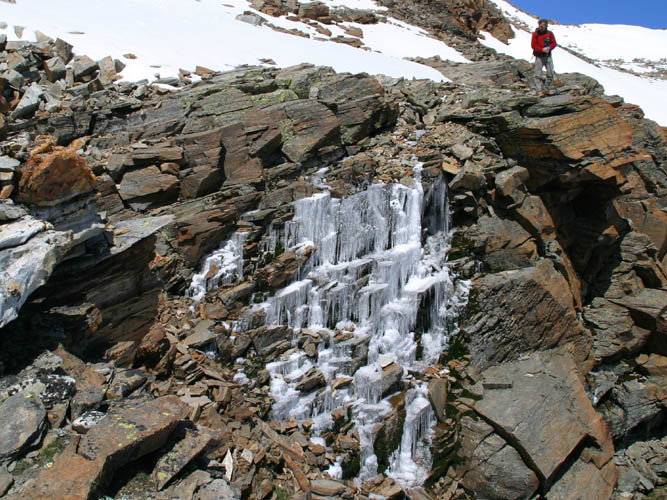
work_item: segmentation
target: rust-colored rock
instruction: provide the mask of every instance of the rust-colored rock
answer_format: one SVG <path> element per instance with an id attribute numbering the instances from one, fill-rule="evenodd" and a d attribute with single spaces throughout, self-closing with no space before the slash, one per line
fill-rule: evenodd
<path id="1" fill-rule="evenodd" d="M 120 410 L 108 414 L 82 438 L 79 444 L 67 448 L 54 461 L 53 467 L 40 470 L 39 474 L 28 484 L 20 498 L 28 500 L 41 500 L 48 498 L 63 500 L 86 500 L 97 497 L 99 488 L 110 479 L 115 470 L 163 446 L 174 428 L 187 412 L 187 407 L 177 396 L 167 396 L 155 400 L 125 407 Z"/>
<path id="2" fill-rule="evenodd" d="M 500 119 L 506 123 L 500 126 L 507 129 L 498 137 L 501 147 L 507 155 L 523 160 L 528 165 L 535 162 L 543 164 L 551 161 L 577 161 L 588 155 L 604 156 L 605 161 L 610 162 L 620 157 L 622 152 L 631 147 L 634 130 L 616 111 L 611 105 L 598 98 L 590 98 L 576 104 L 584 108 L 577 112 L 560 115 L 516 120 L 511 112 Z"/>
<path id="3" fill-rule="evenodd" d="M 80 144 L 73 144 L 68 148 L 55 146 L 55 140 L 45 143 L 32 151 L 31 156 L 21 170 L 21 175 L 18 186 L 18 200 L 22 202 L 42 206 L 52 206 L 69 200 L 79 195 L 91 192 L 95 188 L 96 178 L 84 159 L 79 156 L 76 151 Z"/>

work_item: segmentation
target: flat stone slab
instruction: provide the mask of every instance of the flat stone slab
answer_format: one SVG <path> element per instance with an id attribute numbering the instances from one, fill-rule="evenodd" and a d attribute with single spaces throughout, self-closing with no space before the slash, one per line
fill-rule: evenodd
<path id="1" fill-rule="evenodd" d="M 596 442 L 606 456 L 602 460 L 610 458 L 613 453 L 611 437 L 602 418 L 594 409 L 577 374 L 576 365 L 570 356 L 542 353 L 536 353 L 527 358 L 490 368 L 482 373 L 483 383 L 506 382 L 512 381 L 512 385 L 504 389 L 485 390 L 483 398 L 476 404 L 475 409 L 498 433 L 523 455 L 527 455 L 542 481 L 549 481 L 578 446 L 588 438 Z"/>
<path id="2" fill-rule="evenodd" d="M 166 396 L 151 401 L 138 403 L 109 413 L 82 438 L 78 445 L 68 447 L 55 459 L 53 467 L 41 470 L 35 478 L 25 485 L 20 498 L 28 500 L 43 500 L 47 498 L 63 500 L 80 500 L 95 498 L 102 483 L 111 479 L 114 472 L 120 468 L 163 446 L 176 426 L 188 412 L 188 407 L 175 396 Z"/>
<path id="3" fill-rule="evenodd" d="M 152 474 L 158 490 L 162 490 L 178 473 L 200 453 L 205 449 L 207 445 L 211 442 L 212 436 L 205 432 L 198 432 L 188 431 L 183 439 L 176 443 L 172 449 L 160 458 Z"/>

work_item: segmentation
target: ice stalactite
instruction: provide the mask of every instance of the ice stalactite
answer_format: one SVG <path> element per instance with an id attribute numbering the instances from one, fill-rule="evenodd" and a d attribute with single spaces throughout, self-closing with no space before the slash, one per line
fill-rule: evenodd
<path id="1" fill-rule="evenodd" d="M 326 191 L 294 203 L 294 218 L 285 224 L 282 242 L 287 251 L 310 246 L 315 249 L 295 281 L 249 312 L 263 310 L 266 326 L 288 325 L 297 335 L 306 328 L 325 336 L 314 358 L 295 348 L 284 358 L 266 365 L 271 377 L 271 393 L 274 398 L 273 417 L 280 420 L 292 417 L 298 420 L 313 419 L 313 431 L 324 430 L 332 424 L 331 411 L 341 407 L 349 407 L 360 441 L 360 480 L 372 478 L 379 468 L 374 446 L 378 425 L 392 409 L 386 397 L 398 389 L 406 392 L 406 418 L 402 441 L 392 456 L 388 473 L 404 484 L 416 484 L 423 479 L 430 465 L 427 442 L 434 419 L 424 384 L 413 379 L 409 373 L 433 364 L 447 345 L 453 312 L 464 299 L 464 290 L 454 284 L 445 261 L 449 231 L 445 183 L 437 181 L 425 199 L 418 166 L 412 185 L 392 184 L 372 184 L 367 190 L 343 199 L 334 198 Z M 326 387 L 305 394 L 296 387 L 312 369 L 319 371 L 326 380 Z M 334 337 L 342 331 L 349 335 L 337 343 Z M 352 382 L 344 384 L 333 384 L 346 377 Z"/>
<path id="2" fill-rule="evenodd" d="M 235 232 L 230 238 L 222 243 L 219 248 L 204 259 L 201 267 L 201 271 L 193 276 L 187 295 L 193 298 L 195 302 L 199 302 L 203 298 L 207 291 L 217 286 L 231 283 L 243 279 L 243 248 L 245 233 L 239 232 Z"/>

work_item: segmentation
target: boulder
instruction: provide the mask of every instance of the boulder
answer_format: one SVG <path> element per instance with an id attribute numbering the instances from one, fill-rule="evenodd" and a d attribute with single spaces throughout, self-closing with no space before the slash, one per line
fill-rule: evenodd
<path id="1" fill-rule="evenodd" d="M 630 380 L 626 380 L 616 384 L 607 396 L 606 401 L 599 406 L 599 410 L 604 416 L 615 439 L 621 441 L 630 436 L 632 432 L 638 429 L 649 430 L 660 424 L 662 415 L 667 401 L 667 394 L 665 390 L 665 377 L 646 378 L 633 376 Z"/>
<path id="2" fill-rule="evenodd" d="M 498 193 L 502 196 L 511 200 L 511 203 L 521 203 L 526 195 L 526 190 L 525 183 L 529 178 L 529 170 L 520 166 L 515 166 L 515 167 L 502 171 L 495 176 L 495 185 Z"/>
<path id="3" fill-rule="evenodd" d="M 99 67 L 97 63 L 87 56 L 83 55 L 79 56 L 76 56 L 73 61 L 72 64 L 74 75 L 74 79 L 77 81 L 81 81 L 83 77 L 90 75 L 97 71 Z"/>
<path id="4" fill-rule="evenodd" d="M 157 166 L 150 166 L 142 169 L 130 171 L 125 173 L 118 188 L 118 192 L 121 198 L 135 210 L 144 210 L 152 207 L 170 203 L 177 199 L 179 191 L 179 179 L 175 176 L 161 173 Z"/>
<path id="5" fill-rule="evenodd" d="M 497 500 L 528 498 L 536 492 L 540 485 L 537 475 L 525 464 L 518 451 L 497 434 L 491 426 L 481 419 L 474 420 L 469 417 L 464 417 L 461 422 L 461 450 L 460 455 L 468 461 L 459 472 L 463 474 L 462 486 L 467 490 L 473 492 L 481 498 Z"/>
<path id="6" fill-rule="evenodd" d="M 41 206 L 51 206 L 59 204 L 86 193 L 90 193 L 95 188 L 96 178 L 84 159 L 80 157 L 76 151 L 78 145 L 74 144 L 67 148 L 55 146 L 55 138 L 50 138 L 47 143 L 33 150 L 31 155 L 20 171 L 21 175 L 18 186 L 18 200 L 25 203 Z"/>
<path id="7" fill-rule="evenodd" d="M 541 259 L 536 266 L 490 274 L 473 281 L 466 313 L 461 325 L 470 335 L 469 347 L 473 364 L 481 368 L 506 360 L 517 359 L 521 353 L 560 347 L 571 350 L 577 362 L 581 363 L 588 358 L 593 343 L 591 333 L 582 326 L 576 315 L 573 297 L 567 282 L 555 269 L 551 261 Z"/>
<path id="8" fill-rule="evenodd" d="M 22 498 L 33 500 L 48 498 L 77 499 L 87 499 L 98 495 L 104 483 L 110 481 L 115 471 L 152 452 L 163 446 L 176 426 L 188 411 L 187 407 L 177 396 L 166 396 L 152 401 L 130 404 L 109 413 L 83 436 L 77 445 L 65 449 L 54 462 L 53 467 L 40 470 L 36 477 L 25 485 L 22 494 Z"/>
<path id="9" fill-rule="evenodd" d="M 486 185 L 486 181 L 483 170 L 474 162 L 470 161 L 466 161 L 463 167 L 458 172 L 454 178 L 449 182 L 449 188 L 453 190 L 474 191 L 478 190 Z"/>
<path id="10" fill-rule="evenodd" d="M 57 56 L 44 61 L 44 69 L 49 80 L 49 81 L 54 82 L 60 79 L 65 77 L 66 72 L 66 68 L 65 64 L 61 58 Z"/>
<path id="11" fill-rule="evenodd" d="M 53 272 L 57 264 L 61 261 L 72 246 L 72 237 L 71 233 L 50 230 L 39 233 L 22 245 L 0 250 L 0 267 L 3 271 L 0 275 L 0 288 L 2 292 L 0 296 L 0 327 L 4 326 L 18 316 L 18 312 L 30 295 L 47 281 Z"/>
<path id="12" fill-rule="evenodd" d="M 455 237 L 452 244 L 455 257 L 464 256 L 464 252 L 466 244 L 466 240 L 470 241 L 474 250 L 474 254 L 484 262 L 492 272 L 524 268 L 533 266 L 537 263 L 538 251 L 534 238 L 516 221 L 505 218 L 484 215 L 478 219 L 477 223 L 461 234 L 459 238 Z"/>
<path id="13" fill-rule="evenodd" d="M 24 118 L 29 116 L 37 110 L 39 106 L 40 100 L 44 92 L 38 84 L 32 83 L 26 90 L 21 99 L 14 110 L 12 111 L 11 116 L 13 119 Z"/>
<path id="14" fill-rule="evenodd" d="M 0 403 L 0 420 L 3 424 L 0 428 L 0 463 L 21 457 L 33 447 L 39 444 L 47 426 L 46 411 L 40 399 L 35 394 L 28 392 L 19 392 Z"/>
<path id="15" fill-rule="evenodd" d="M 489 386 L 494 388 L 484 390 L 482 399 L 475 404 L 475 412 L 482 417 L 505 442 L 517 451 L 525 463 L 536 475 L 542 488 L 549 498 L 559 498 L 558 494 L 576 495 L 568 498 L 576 498 L 577 492 L 587 491 L 587 498 L 610 499 L 616 479 L 616 469 L 612 460 L 614 449 L 610 433 L 604 420 L 594 410 L 578 375 L 574 360 L 570 356 L 551 353 L 533 353 L 521 360 L 502 364 L 483 371 L 481 375 L 483 383 L 504 383 Z M 501 448 L 504 444 L 495 439 L 489 442 L 490 451 Z M 576 484 L 586 489 L 572 489 Z"/>
<path id="16" fill-rule="evenodd" d="M 446 409 L 449 384 L 447 379 L 440 378 L 436 378 L 429 381 L 428 388 L 428 398 L 436 417 L 439 422 L 443 422 L 446 418 L 445 408 Z"/>
<path id="17" fill-rule="evenodd" d="M 185 434 L 182 439 L 176 442 L 172 448 L 159 459 L 152 472 L 152 477 L 155 482 L 157 490 L 161 490 L 186 466 L 198 455 L 202 452 L 211 441 L 212 437 L 209 433 L 202 431 L 196 431 L 186 430 Z"/>
<path id="18" fill-rule="evenodd" d="M 612 300 L 612 302 L 627 308 L 636 324 L 652 333 L 651 338 L 652 351 L 663 355 L 667 355 L 667 290 L 643 289 L 639 294 L 622 298 Z"/>
<path id="19" fill-rule="evenodd" d="M 642 350 L 648 343 L 650 336 L 650 331 L 636 326 L 628 309 L 603 298 L 595 298 L 590 305 L 584 308 L 583 315 L 585 323 L 592 330 L 594 337 L 594 344 L 593 349 L 596 362 L 603 363 L 624 357 L 633 356 Z"/>

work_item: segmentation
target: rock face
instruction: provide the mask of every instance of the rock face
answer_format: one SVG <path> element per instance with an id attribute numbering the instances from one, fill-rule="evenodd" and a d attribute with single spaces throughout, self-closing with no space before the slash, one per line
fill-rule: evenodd
<path id="1" fill-rule="evenodd" d="M 104 494 L 174 498 L 474 498 L 611 498 L 619 476 L 617 495 L 645 494 L 665 484 L 663 460 L 667 341 L 667 222 L 665 211 L 667 146 L 663 130 L 582 75 L 563 75 L 560 95 L 539 99 L 528 92 L 529 63 L 497 56 L 474 41 L 479 30 L 510 38 L 507 20 L 487 1 L 423 2 L 386 2 L 390 15 L 421 22 L 436 37 L 451 42 L 477 63 L 461 65 L 435 59 L 424 60 L 454 81 L 445 84 L 335 73 L 330 68 L 301 65 L 288 68 L 244 67 L 223 74 L 197 67 L 201 81 L 192 85 L 184 70 L 174 93 L 149 84 L 113 83 L 122 69 L 113 59 L 74 58 L 70 44 L 43 36 L 38 43 L 5 48 L 14 68 L 1 76 L 7 101 L 0 167 L 0 412 L 9 424 L 0 440 L 0 457 L 15 473 L 1 484 L 12 498 L 93 498 Z M 296 207 L 303 198 L 327 199 L 336 207 L 378 182 L 423 190 L 422 243 L 447 260 L 461 304 L 440 296 L 426 283 L 410 283 L 420 307 L 413 327 L 416 349 L 393 358 L 348 322 L 299 329 L 295 318 L 351 308 L 342 283 L 366 292 L 369 304 L 388 291 L 373 281 L 371 266 L 389 270 L 389 263 L 359 259 L 348 268 L 315 276 L 319 248 L 310 240 L 294 248 Z M 328 23 L 380 23 L 376 13 L 270 0 L 252 4 L 268 16 L 292 13 L 326 35 Z M 391 479 L 392 457 L 419 448 L 403 431 L 407 421 L 417 429 L 434 422 L 430 468 L 420 489 Z M 352 402 L 332 403 L 334 396 L 364 381 L 349 375 L 377 358 L 377 365 L 362 392 L 380 400 L 387 413 L 370 431 L 354 422 Z M 405 370 L 430 347 L 428 305 L 440 301 L 448 326 L 461 331 L 430 365 Z M 277 418 L 273 389 L 292 383 L 285 397 L 308 398 L 327 418 Z M 327 299 L 298 310 L 305 281 L 327 290 Z M 429 238 L 447 214 L 456 228 L 450 245 Z M 340 43 L 363 44 L 364 29 L 348 27 Z M 277 319 L 261 304 L 272 296 L 286 302 Z M 381 316 L 407 322 L 396 308 L 386 307 Z M 123 474 L 140 463 L 149 480 Z M 435 202 L 447 183 L 449 207 Z M 368 481 L 353 481 L 363 468 L 374 471 Z M 271 24 L 260 16 L 242 15 L 244 22 Z M 286 373 L 269 374 L 282 362 Z M 315 365 L 328 356 L 331 366 Z"/>
<path id="2" fill-rule="evenodd" d="M 483 368 L 507 360 L 517 359 L 521 353 L 548 349 L 559 346 L 569 346 L 578 363 L 582 363 L 587 358 L 592 346 L 592 336 L 578 321 L 571 292 L 565 279 L 556 272 L 550 261 L 541 261 L 537 266 L 487 275 L 474 285 L 476 292 L 470 299 L 469 309 L 477 312 L 463 323 L 471 335 L 470 348 L 474 363 Z"/>
<path id="3" fill-rule="evenodd" d="M 482 372 L 480 384 L 483 388 L 483 396 L 472 406 L 479 419 L 475 420 L 465 417 L 462 423 L 463 456 L 468 458 L 467 465 L 461 467 L 464 487 L 488 498 L 526 498 L 539 491 L 548 498 L 575 498 L 584 491 L 590 498 L 610 498 L 618 475 L 613 460 L 614 449 L 611 436 L 601 416 L 595 412 L 577 375 L 577 370 L 571 357 L 550 353 L 532 355 L 522 360 L 499 365 Z"/>

